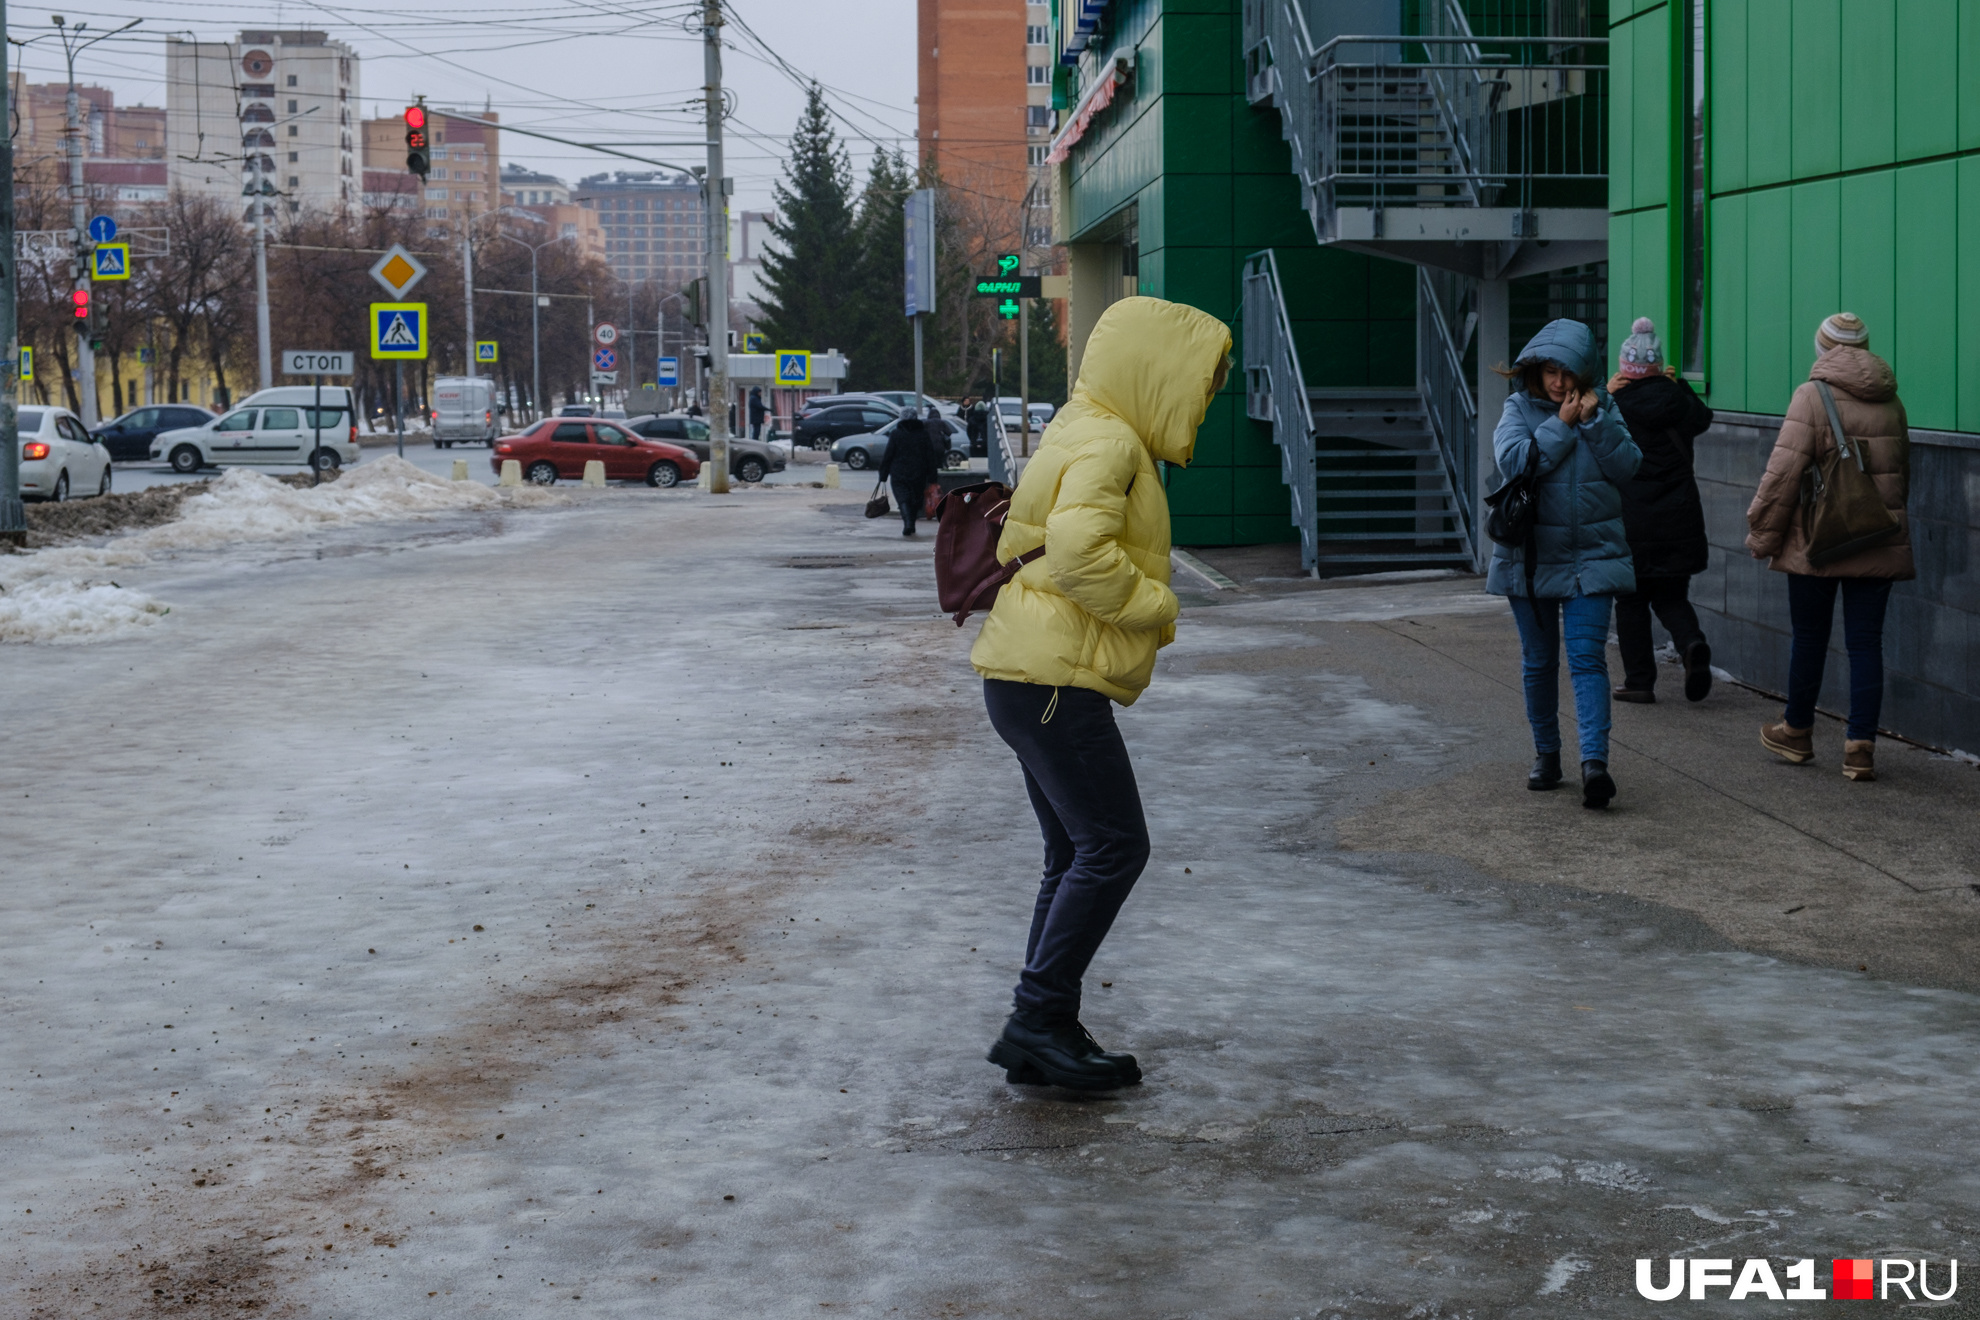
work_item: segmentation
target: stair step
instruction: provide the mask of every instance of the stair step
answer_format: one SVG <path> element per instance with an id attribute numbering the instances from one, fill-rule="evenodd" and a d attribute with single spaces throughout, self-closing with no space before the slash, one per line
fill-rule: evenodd
<path id="1" fill-rule="evenodd" d="M 1418 489 L 1370 490 L 1332 490 L 1319 488 L 1316 493 L 1321 500 L 1359 500 L 1364 501 L 1441 499 L 1450 500 L 1453 493 L 1447 484 L 1439 487 Z"/>
<path id="2" fill-rule="evenodd" d="M 1377 450 L 1315 450 L 1315 459 L 1328 459 L 1332 458 L 1365 460 L 1376 459 L 1390 460 L 1415 459 L 1442 459 L 1441 451 L 1436 449 L 1396 449 L 1387 451 Z"/>
<path id="3" fill-rule="evenodd" d="M 1332 479 L 1361 479 L 1370 478 L 1403 479 L 1414 477 L 1424 478 L 1442 476 L 1436 472 L 1423 472 L 1411 468 L 1349 469 L 1323 468 L 1316 471 L 1317 476 Z M 1450 489 L 1447 483 L 1443 489 Z"/>
<path id="4" fill-rule="evenodd" d="M 1469 555 L 1459 551 L 1425 551 L 1417 553 L 1397 552 L 1376 552 L 1353 554 L 1319 555 L 1321 566 L 1332 564 L 1384 564 L 1418 566 L 1448 565 L 1470 567 L 1472 561 Z"/>
<path id="5" fill-rule="evenodd" d="M 1393 543 L 1415 539 L 1412 533 L 1383 532 L 1371 533 L 1333 533 L 1321 532 L 1317 539 L 1323 543 L 1365 543 L 1374 542 Z M 1453 534 L 1442 534 L 1431 532 L 1422 538 L 1434 541 L 1455 541 L 1459 539 Z M 1461 550 L 1440 551 L 1427 549 L 1421 553 L 1428 554 L 1442 553 L 1463 554 Z"/>

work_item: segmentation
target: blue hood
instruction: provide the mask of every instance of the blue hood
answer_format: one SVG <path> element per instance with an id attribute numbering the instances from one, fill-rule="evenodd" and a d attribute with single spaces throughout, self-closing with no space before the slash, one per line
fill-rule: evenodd
<path id="1" fill-rule="evenodd" d="M 1593 333 L 1584 323 L 1565 318 L 1552 321 L 1539 331 L 1520 353 L 1515 366 L 1534 361 L 1552 361 L 1562 365 L 1583 379 L 1599 378 L 1599 366 Z"/>

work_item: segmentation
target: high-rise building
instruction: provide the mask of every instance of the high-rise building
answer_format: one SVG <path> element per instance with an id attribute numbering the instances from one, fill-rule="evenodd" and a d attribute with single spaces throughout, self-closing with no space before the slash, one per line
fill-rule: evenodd
<path id="1" fill-rule="evenodd" d="M 77 87 L 85 160 L 162 161 L 165 156 L 165 110 L 141 105 L 117 107 L 113 90 L 94 86 Z M 29 170 L 45 162 L 59 162 L 63 157 L 67 120 L 65 83 L 25 84 L 15 77 L 13 99 L 19 121 L 15 149 L 17 169 Z"/>
<path id="2" fill-rule="evenodd" d="M 562 179 L 515 165 L 508 165 L 501 168 L 500 185 L 504 204 L 522 206 L 568 204 L 571 199 L 570 188 Z"/>
<path id="3" fill-rule="evenodd" d="M 499 129 L 459 117 L 471 112 L 476 120 L 497 120 L 492 110 L 450 112 L 439 107 L 429 107 L 431 172 L 423 190 L 421 207 L 427 219 L 435 222 L 458 221 L 489 212 L 501 205 Z M 361 124 L 364 167 L 372 171 L 404 171 L 406 155 L 404 113 L 366 120 Z"/>
<path id="4" fill-rule="evenodd" d="M 920 162 L 938 169 L 943 179 L 978 196 L 988 195 L 1009 202 L 1013 238 L 1032 248 L 1050 247 L 1047 154 L 1054 122 L 1052 103 L 1054 56 L 1049 5 L 1013 0 L 918 0 L 918 141 Z"/>
<path id="5" fill-rule="evenodd" d="M 596 210 L 604 236 L 606 259 L 614 274 L 629 281 L 655 280 L 675 288 L 706 272 L 705 224 L 699 183 L 690 176 L 659 172 L 641 173 L 618 172 L 584 178 L 571 192 L 576 204 Z"/>
<path id="6" fill-rule="evenodd" d="M 329 211 L 358 205 L 362 186 L 358 121 L 359 79 L 358 57 L 353 49 L 317 30 L 244 30 L 235 41 L 208 42 L 167 37 L 166 151 L 172 186 L 238 200 L 259 166 L 260 174 L 292 208 Z"/>

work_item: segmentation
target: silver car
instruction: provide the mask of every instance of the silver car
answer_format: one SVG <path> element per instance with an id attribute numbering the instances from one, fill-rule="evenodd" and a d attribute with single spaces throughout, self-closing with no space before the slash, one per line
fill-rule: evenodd
<path id="1" fill-rule="evenodd" d="M 878 466 L 884 459 L 891 435 L 901 419 L 896 419 L 873 432 L 843 437 L 832 445 L 829 451 L 830 458 L 856 471 Z M 941 422 L 947 434 L 947 451 L 944 465 L 948 467 L 965 466 L 968 460 L 968 443 L 965 428 L 957 421 L 942 417 Z"/>

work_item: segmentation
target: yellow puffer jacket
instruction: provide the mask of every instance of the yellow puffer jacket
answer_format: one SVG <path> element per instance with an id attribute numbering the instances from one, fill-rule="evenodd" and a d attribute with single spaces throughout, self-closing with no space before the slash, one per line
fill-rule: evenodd
<path id="1" fill-rule="evenodd" d="M 1001 563 L 1044 544 L 1045 552 L 1002 588 L 970 654 L 973 667 L 987 678 L 1093 689 L 1123 704 L 1131 704 L 1150 681 L 1158 647 L 1172 641 L 1179 604 L 1169 587 L 1170 519 L 1155 460 L 1186 465 L 1232 340 L 1224 324 L 1198 309 L 1147 297 L 1131 297 L 1109 306 L 1091 334 L 1071 399 L 1050 424 L 1018 483 L 997 551 Z"/>

